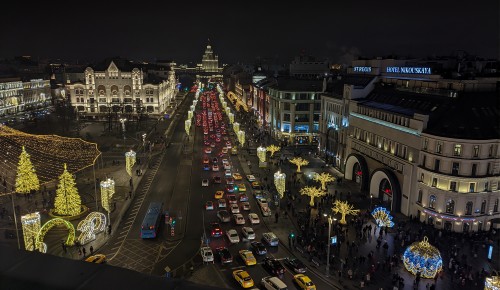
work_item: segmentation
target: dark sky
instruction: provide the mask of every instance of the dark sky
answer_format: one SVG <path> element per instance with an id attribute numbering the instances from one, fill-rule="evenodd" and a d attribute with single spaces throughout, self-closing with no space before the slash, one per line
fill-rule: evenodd
<path id="1" fill-rule="evenodd" d="M 307 54 L 336 61 L 347 60 L 353 56 L 377 56 L 393 54 L 417 56 L 438 55 L 448 55 L 457 50 L 464 50 L 471 54 L 489 58 L 499 58 L 499 19 L 500 13 L 498 0 L 470 1 L 460 0 L 372 1 L 299 1 L 301 5 L 283 1 L 216 1 L 141 1 L 37 1 L 33 4 L 11 0 L 10 7 L 3 6 L 0 21 L 0 58 L 18 55 L 31 55 L 43 58 L 98 59 L 111 56 L 118 56 L 152 61 L 156 59 L 173 59 L 178 63 L 199 62 L 209 37 L 216 53 L 223 63 L 251 62 L 259 57 L 276 59 L 283 62 L 303 51 Z M 129 7 L 126 2 L 136 3 Z"/>

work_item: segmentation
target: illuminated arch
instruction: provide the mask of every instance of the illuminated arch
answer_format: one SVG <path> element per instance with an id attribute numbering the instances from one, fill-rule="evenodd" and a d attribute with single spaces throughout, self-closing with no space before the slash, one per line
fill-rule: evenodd
<path id="1" fill-rule="evenodd" d="M 83 220 L 78 223 L 77 230 L 82 232 L 77 239 L 81 246 L 95 239 L 97 234 L 104 231 L 106 227 L 106 217 L 103 213 L 97 212 L 92 212 Z"/>
<path id="2" fill-rule="evenodd" d="M 365 158 L 359 154 L 354 153 L 349 155 L 346 159 L 344 179 L 355 181 L 359 175 L 360 181 L 360 188 L 362 191 L 368 189 L 368 185 L 369 177 L 368 179 L 369 172 L 367 164 Z"/>
<path id="3" fill-rule="evenodd" d="M 382 182 L 387 183 L 390 191 L 388 194 L 391 196 L 391 212 L 400 212 L 401 208 L 401 189 L 399 181 L 394 173 L 390 170 L 384 168 L 380 168 L 375 170 L 372 174 L 370 178 L 370 185 L 369 192 L 373 197 L 382 199 L 384 197 L 380 195 L 380 187 Z"/>
<path id="4" fill-rule="evenodd" d="M 43 225 L 40 230 L 36 236 L 36 247 L 41 253 L 46 253 L 47 249 L 47 245 L 43 241 L 45 235 L 51 228 L 55 226 L 62 225 L 66 227 L 69 231 L 68 236 L 64 245 L 71 246 L 74 244 L 75 234 L 75 230 L 73 225 L 69 222 L 61 218 L 55 218 L 50 220 Z"/>

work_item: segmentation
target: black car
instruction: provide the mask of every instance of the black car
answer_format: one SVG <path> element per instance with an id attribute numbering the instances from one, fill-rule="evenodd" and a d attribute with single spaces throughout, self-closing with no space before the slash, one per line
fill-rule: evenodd
<path id="1" fill-rule="evenodd" d="M 299 260 L 296 258 L 285 258 L 284 263 L 295 272 L 298 273 L 304 273 L 307 271 L 307 267 Z"/>
<path id="2" fill-rule="evenodd" d="M 260 255 L 265 255 L 267 254 L 267 250 L 265 246 L 262 242 L 254 241 L 252 242 L 251 243 L 251 249 L 255 254 Z"/>
<path id="3" fill-rule="evenodd" d="M 230 216 L 228 212 L 229 211 L 224 210 L 220 210 L 217 212 L 217 216 L 221 222 L 225 223 L 226 222 L 230 222 Z"/>
<path id="4" fill-rule="evenodd" d="M 213 183 L 220 184 L 221 182 L 221 177 L 219 176 L 215 176 L 213 179 Z"/>
<path id="5" fill-rule="evenodd" d="M 211 236 L 214 237 L 220 237 L 224 234 L 223 233 L 222 229 L 219 223 L 212 223 L 211 226 Z"/>
<path id="6" fill-rule="evenodd" d="M 222 264 L 231 263 L 233 262 L 233 258 L 231 254 L 227 248 L 225 247 L 217 247 L 216 250 L 217 255 L 220 260 Z"/>
<path id="7" fill-rule="evenodd" d="M 263 262 L 263 265 L 272 275 L 279 276 L 283 275 L 285 273 L 285 269 L 284 267 L 279 260 L 272 258 L 266 257 Z"/>

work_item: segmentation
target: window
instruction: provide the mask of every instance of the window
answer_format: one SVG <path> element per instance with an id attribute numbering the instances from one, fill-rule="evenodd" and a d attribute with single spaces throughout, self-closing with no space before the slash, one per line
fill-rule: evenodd
<path id="1" fill-rule="evenodd" d="M 437 142 L 436 149 L 436 153 L 441 154 L 442 152 L 442 142 Z"/>
<path id="2" fill-rule="evenodd" d="M 462 145 L 458 144 L 455 144 L 454 147 L 454 156 L 461 156 L 462 150 Z"/>
<path id="3" fill-rule="evenodd" d="M 290 114 L 284 114 L 283 119 L 285 121 L 290 121 Z"/>
<path id="4" fill-rule="evenodd" d="M 454 208 L 455 204 L 454 200 L 451 200 L 451 199 L 447 201 L 446 206 L 446 213 L 451 214 L 455 213 L 454 212 Z"/>
<path id="5" fill-rule="evenodd" d="M 437 186 L 437 178 L 434 177 L 432 180 L 432 185 L 430 186 L 435 187 Z"/>
<path id="6" fill-rule="evenodd" d="M 466 213 L 464 214 L 468 215 L 472 215 L 473 203 L 474 202 L 470 201 L 466 203 Z"/>
<path id="7" fill-rule="evenodd" d="M 450 184 L 450 191 L 456 191 L 456 187 L 457 183 L 455 181 L 451 181 Z"/>
<path id="8" fill-rule="evenodd" d="M 489 157 L 492 157 L 493 155 L 493 145 L 490 145 L 489 150 Z"/>
<path id="9" fill-rule="evenodd" d="M 486 200 L 483 200 L 481 204 L 481 208 L 480 213 L 483 214 L 485 213 L 486 209 Z"/>
<path id="10" fill-rule="evenodd" d="M 290 110 L 290 103 L 286 102 L 284 104 L 284 110 Z"/>
<path id="11" fill-rule="evenodd" d="M 320 118 L 320 114 L 314 114 L 313 116 L 313 120 L 314 122 L 318 122 Z"/>
<path id="12" fill-rule="evenodd" d="M 457 176 L 458 176 L 459 172 L 459 165 L 461 165 L 457 162 L 453 162 L 452 165 L 452 175 Z"/>
<path id="13" fill-rule="evenodd" d="M 421 204 L 422 202 L 423 191 L 421 190 L 419 190 L 418 194 L 417 203 Z"/>
<path id="14" fill-rule="evenodd" d="M 421 173 L 420 180 L 422 183 L 424 180 L 424 173 Z"/>
<path id="15" fill-rule="evenodd" d="M 493 211 L 494 212 L 498 212 L 499 203 L 499 199 L 496 199 L 494 204 Z"/>
<path id="16" fill-rule="evenodd" d="M 476 183 L 469 183 L 469 192 L 475 192 Z"/>
<path id="17" fill-rule="evenodd" d="M 295 111 L 309 111 L 309 103 L 298 103 L 296 104 L 295 105 Z"/>
<path id="18" fill-rule="evenodd" d="M 320 111 L 321 109 L 321 103 L 314 103 L 314 111 Z"/>
<path id="19" fill-rule="evenodd" d="M 426 169 L 426 155 L 423 155 L 422 165 L 424 169 L 425 167 Z"/>
<path id="20" fill-rule="evenodd" d="M 428 139 L 426 138 L 424 139 L 423 150 L 427 150 L 428 146 Z"/>
<path id="21" fill-rule="evenodd" d="M 479 155 L 479 145 L 475 145 L 473 148 L 473 157 L 478 157 Z"/>
<path id="22" fill-rule="evenodd" d="M 471 172 L 471 176 L 476 176 L 477 166 L 477 164 L 472 164 Z"/>
<path id="23" fill-rule="evenodd" d="M 439 159 L 435 159 L 434 170 L 435 171 L 439 171 L 440 165 L 440 161 Z"/>
<path id="24" fill-rule="evenodd" d="M 435 207 L 436 200 L 436 196 L 435 195 L 431 195 L 429 198 L 429 208 L 434 209 Z"/>

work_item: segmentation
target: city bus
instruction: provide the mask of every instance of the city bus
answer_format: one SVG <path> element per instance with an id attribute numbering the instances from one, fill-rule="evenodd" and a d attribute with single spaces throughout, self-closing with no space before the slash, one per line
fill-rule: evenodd
<path id="1" fill-rule="evenodd" d="M 162 213 L 162 208 L 163 204 L 160 202 L 150 202 L 149 206 L 141 226 L 141 230 L 140 234 L 141 238 L 145 239 L 154 238 L 157 236 L 160 224 Z"/>

